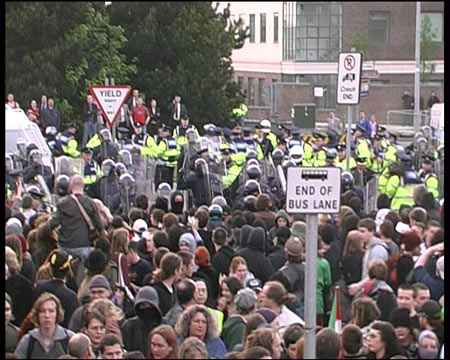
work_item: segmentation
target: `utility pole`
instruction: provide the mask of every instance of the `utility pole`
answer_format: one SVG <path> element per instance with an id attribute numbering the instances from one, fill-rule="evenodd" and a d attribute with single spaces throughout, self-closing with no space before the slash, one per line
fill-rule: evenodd
<path id="1" fill-rule="evenodd" d="M 421 3 L 419 0 L 416 4 L 416 16 L 415 51 L 415 62 L 414 85 L 414 130 L 416 134 L 419 131 L 421 119 L 420 108 L 420 46 L 421 24 Z"/>

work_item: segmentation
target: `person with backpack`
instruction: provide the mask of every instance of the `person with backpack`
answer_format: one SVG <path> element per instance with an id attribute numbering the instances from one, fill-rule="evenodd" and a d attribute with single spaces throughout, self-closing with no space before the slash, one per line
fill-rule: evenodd
<path id="1" fill-rule="evenodd" d="M 63 321 L 64 315 L 64 311 L 60 301 L 56 296 L 47 292 L 40 295 L 35 302 L 31 311 L 31 319 L 36 328 L 29 331 L 20 341 L 16 349 L 15 354 L 19 359 L 37 359 L 41 358 L 56 359 L 63 355 L 68 353 L 68 344 L 70 339 L 74 333 L 58 324 Z"/>

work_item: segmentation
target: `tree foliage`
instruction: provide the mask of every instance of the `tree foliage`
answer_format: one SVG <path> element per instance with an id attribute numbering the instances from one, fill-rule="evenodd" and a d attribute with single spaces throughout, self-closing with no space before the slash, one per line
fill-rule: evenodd
<path id="1" fill-rule="evenodd" d="M 425 81 L 428 77 L 432 70 L 430 62 L 431 60 L 435 59 L 436 55 L 439 45 L 435 40 L 436 34 L 432 27 L 431 19 L 427 16 L 422 16 L 421 24 L 420 41 L 421 72 L 422 76 L 422 81 Z"/>
<path id="2" fill-rule="evenodd" d="M 163 118 L 167 119 L 169 103 L 175 94 L 179 94 L 188 108 L 192 121 L 199 126 L 209 122 L 224 124 L 228 119 L 232 108 L 244 100 L 238 85 L 233 79 L 233 72 L 231 64 L 231 56 L 232 50 L 242 45 L 248 33 L 241 22 L 231 22 L 227 15 L 217 13 L 210 2 L 151 2 L 147 3 L 129 2 L 112 4 L 112 22 L 126 29 L 125 35 L 129 40 L 124 48 L 129 60 L 135 59 L 138 70 L 132 81 L 135 86 L 148 97 L 155 96 L 160 102 Z"/>
<path id="3" fill-rule="evenodd" d="M 41 95 L 53 96 L 63 113 L 63 121 L 80 120 L 80 111 L 88 86 L 92 84 L 102 84 L 107 75 L 114 77 L 116 84 L 128 84 L 138 88 L 148 97 L 153 95 L 159 100 L 163 115 L 167 116 L 168 105 L 175 94 L 180 94 L 188 108 L 192 120 L 199 125 L 209 122 L 220 123 L 228 119 L 231 109 L 244 100 L 237 83 L 233 81 L 233 72 L 231 64 L 231 53 L 233 49 L 242 47 L 249 33 L 240 20 L 230 20 L 229 7 L 219 14 L 210 2 L 115 2 L 106 9 L 103 2 L 6 2 L 6 91 L 13 93 L 24 108 L 31 99 L 40 100 Z"/>
<path id="4" fill-rule="evenodd" d="M 87 2 L 29 2 L 19 3 L 7 2 L 6 10 L 6 91 L 14 93 L 17 100 L 25 108 L 32 99 L 40 100 L 42 94 L 53 97 L 62 114 L 63 122 L 81 121 L 80 110 L 89 85 L 103 83 L 106 74 L 110 73 L 118 82 L 128 82 L 132 73 L 136 71 L 135 66 L 127 63 L 126 58 L 120 51 L 126 41 L 122 27 L 110 25 L 108 16 L 100 9 Z"/>

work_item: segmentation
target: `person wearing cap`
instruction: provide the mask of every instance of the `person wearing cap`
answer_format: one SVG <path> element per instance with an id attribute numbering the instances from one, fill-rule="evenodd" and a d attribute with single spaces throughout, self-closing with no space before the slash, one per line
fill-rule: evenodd
<path id="1" fill-rule="evenodd" d="M 251 288 L 245 288 L 239 290 L 234 298 L 232 312 L 227 319 L 224 324 L 221 336 L 228 350 L 232 351 L 235 346 L 243 343 L 245 339 L 246 327 L 246 317 L 255 311 L 257 302 L 257 295 Z"/>
<path id="2" fill-rule="evenodd" d="M 48 258 L 52 279 L 39 282 L 33 290 L 33 301 L 39 298 L 40 295 L 46 292 L 53 294 L 58 297 L 58 298 L 64 306 L 64 318 L 61 324 L 67 328 L 71 317 L 79 305 L 77 294 L 71 289 L 66 286 L 66 278 L 69 274 L 71 270 L 71 266 L 72 256 L 62 249 L 55 249 L 49 256 Z"/>
<path id="3" fill-rule="evenodd" d="M 277 137 L 271 130 L 271 125 L 270 121 L 265 119 L 260 122 L 262 137 L 263 138 L 257 139 L 263 150 L 264 157 L 266 157 L 273 152 L 273 150 L 277 148 L 278 142 L 279 142 Z"/>
<path id="4" fill-rule="evenodd" d="M 418 351 L 417 343 L 415 337 L 415 331 L 411 321 L 409 310 L 405 308 L 397 308 L 391 313 L 390 322 L 393 326 L 395 330 L 395 334 L 401 347 L 410 360 L 411 359 L 417 358 L 417 349 Z"/>
<path id="5" fill-rule="evenodd" d="M 91 148 L 84 147 L 82 150 L 82 166 L 81 164 L 82 173 L 79 175 L 83 176 L 83 180 L 86 188 L 86 193 L 91 196 L 95 196 L 96 192 L 95 185 L 97 181 L 102 175 L 101 169 L 97 162 L 93 158 L 93 152 Z"/>
<path id="6" fill-rule="evenodd" d="M 166 182 L 172 186 L 174 179 L 174 175 L 180 153 L 180 148 L 177 144 L 176 139 L 170 135 L 170 129 L 165 125 L 162 126 L 159 136 L 156 142 L 157 146 L 157 150 L 158 160 L 156 167 L 155 174 L 155 188 L 161 183 Z"/>
<path id="7" fill-rule="evenodd" d="M 126 320 L 121 327 L 123 338 L 124 347 L 129 351 L 141 351 L 146 355 L 148 352 L 148 343 L 147 339 L 150 332 L 162 323 L 162 314 L 160 308 L 160 301 L 158 293 L 154 287 L 150 286 L 143 286 L 136 295 L 134 306 L 136 316 Z"/>
<path id="8" fill-rule="evenodd" d="M 77 332 L 81 331 L 86 320 L 87 310 L 90 304 L 94 301 L 98 299 L 111 299 L 113 295 L 112 289 L 110 283 L 106 277 L 101 274 L 99 274 L 92 277 L 88 284 L 89 290 L 89 300 L 85 303 L 83 303 L 75 310 L 70 319 L 68 327 L 71 331 Z"/>
<path id="9" fill-rule="evenodd" d="M 444 327 L 442 317 L 442 307 L 437 301 L 433 300 L 428 300 L 419 310 L 418 312 L 421 330 L 429 330 L 435 333 L 438 338 L 440 343 L 443 343 L 444 339 Z"/>
<path id="10" fill-rule="evenodd" d="M 188 142 L 186 134 L 189 129 L 190 129 L 195 132 L 195 135 L 198 139 L 199 135 L 197 128 L 196 129 L 195 125 L 189 123 L 189 118 L 187 114 L 183 114 L 180 118 L 180 122 L 176 126 L 174 130 L 172 135 L 176 140 L 178 146 L 180 147 L 184 146 Z"/>
<path id="11" fill-rule="evenodd" d="M 314 151 L 314 155 L 313 166 L 318 167 L 326 166 L 326 160 L 327 154 L 325 146 L 327 139 L 327 135 L 321 132 L 317 131 L 315 131 L 314 133 L 313 131 L 314 145 L 313 144 Z"/>
<path id="12" fill-rule="evenodd" d="M 336 147 L 337 152 L 337 156 L 335 162 L 335 166 L 341 168 L 343 172 L 347 170 L 346 144 L 338 144 Z M 353 156 L 351 155 L 350 154 L 349 167 L 349 171 L 353 170 L 356 166 L 356 162 Z"/>
<path id="13" fill-rule="evenodd" d="M 422 162 L 422 166 L 419 172 L 419 176 L 422 181 L 425 185 L 428 191 L 432 193 L 435 199 L 439 199 L 439 180 L 437 176 L 433 171 L 433 157 L 429 156 L 425 156 Z"/>
<path id="14" fill-rule="evenodd" d="M 69 124 L 64 132 L 60 135 L 59 140 L 61 141 L 61 145 L 63 153 L 63 154 L 73 158 L 77 158 L 80 156 L 80 152 L 77 150 L 78 146 L 78 143 L 75 137 L 77 132 L 76 126 L 73 124 Z"/>
<path id="15" fill-rule="evenodd" d="M 361 187 L 365 187 L 368 182 L 373 178 L 375 174 L 370 170 L 367 167 L 367 159 L 363 157 L 358 156 L 355 158 L 356 164 L 356 168 L 354 168 L 351 172 L 354 178 L 355 184 L 355 186 Z"/>

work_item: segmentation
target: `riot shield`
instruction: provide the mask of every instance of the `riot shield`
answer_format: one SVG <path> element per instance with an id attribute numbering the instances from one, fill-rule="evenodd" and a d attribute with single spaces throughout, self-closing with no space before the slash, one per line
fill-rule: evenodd
<path id="1" fill-rule="evenodd" d="M 154 183 L 156 168 L 156 159 L 149 157 L 145 157 L 144 160 L 144 179 L 143 190 L 145 194 L 149 197 L 150 201 L 153 201 L 155 198 L 155 190 L 154 186 L 155 182 Z"/>
<path id="2" fill-rule="evenodd" d="M 119 179 L 120 195 L 122 213 L 127 214 L 132 206 L 134 206 L 136 193 L 136 186 L 135 179 L 128 173 L 124 173 L 126 174 L 121 175 Z"/>
<path id="3" fill-rule="evenodd" d="M 61 156 L 54 159 L 55 161 L 55 177 L 59 176 L 60 175 L 66 175 L 70 177 L 74 175 L 75 174 L 81 174 L 80 168 L 81 166 L 80 161 L 76 167 L 75 159 L 73 159 L 67 156 Z"/>

